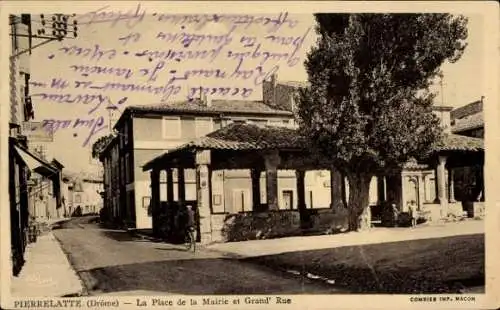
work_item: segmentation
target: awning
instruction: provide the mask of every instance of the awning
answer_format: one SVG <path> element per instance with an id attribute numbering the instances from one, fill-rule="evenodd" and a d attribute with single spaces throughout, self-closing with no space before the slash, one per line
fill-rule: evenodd
<path id="1" fill-rule="evenodd" d="M 51 178 L 57 175 L 58 171 L 43 160 L 38 157 L 27 150 L 22 148 L 18 146 L 14 146 L 17 153 L 22 160 L 28 168 L 30 170 L 43 176 Z"/>

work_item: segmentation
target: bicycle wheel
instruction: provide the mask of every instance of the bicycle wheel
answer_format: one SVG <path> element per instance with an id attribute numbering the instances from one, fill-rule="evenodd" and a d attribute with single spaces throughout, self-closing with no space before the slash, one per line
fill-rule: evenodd
<path id="1" fill-rule="evenodd" d="M 192 232 L 188 231 L 186 231 L 185 236 L 184 245 L 187 251 L 189 251 L 192 247 Z"/>
<path id="2" fill-rule="evenodd" d="M 191 242 L 191 248 L 194 253 L 196 250 L 196 241 L 194 236 L 194 232 L 190 231 L 189 233 Z"/>

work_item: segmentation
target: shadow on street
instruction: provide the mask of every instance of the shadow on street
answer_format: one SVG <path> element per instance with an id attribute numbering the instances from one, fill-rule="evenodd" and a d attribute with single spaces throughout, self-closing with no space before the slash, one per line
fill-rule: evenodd
<path id="1" fill-rule="evenodd" d="M 484 292 L 485 280 L 485 263 L 484 234 L 475 234 L 450 237 L 375 244 L 293 252 L 241 259 L 243 261 L 273 268 L 278 268 L 295 271 L 303 277 L 314 275 L 320 276 L 333 281 L 340 287 L 354 293 L 375 294 L 462 293 L 472 289 Z"/>
<path id="2" fill-rule="evenodd" d="M 341 293 L 338 289 L 323 284 L 315 283 L 307 279 L 296 278 L 265 267 L 248 264 L 234 260 L 222 258 L 213 259 L 188 259 L 141 263 L 98 268 L 79 272 L 87 284 L 91 282 L 91 287 L 88 287 L 92 294 L 126 291 L 158 291 L 176 294 L 214 295 L 221 294 L 283 294 L 320 293 L 324 294 Z"/>

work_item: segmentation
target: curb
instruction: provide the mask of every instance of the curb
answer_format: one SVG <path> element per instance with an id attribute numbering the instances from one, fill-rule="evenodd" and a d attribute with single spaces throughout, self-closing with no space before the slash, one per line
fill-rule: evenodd
<path id="1" fill-rule="evenodd" d="M 79 273 L 75 270 L 74 266 L 71 261 L 70 255 L 69 254 L 64 248 L 61 243 L 61 242 L 51 230 L 50 233 L 56 241 L 61 251 L 64 255 L 69 266 L 70 266 L 73 273 L 77 278 L 78 279 L 80 284 L 80 288 L 77 292 L 65 294 L 58 297 L 76 297 L 87 296 L 89 295 L 88 290 L 85 284 L 85 283 Z"/>
<path id="2" fill-rule="evenodd" d="M 130 235 L 143 239 L 143 240 L 156 241 L 161 240 L 158 238 L 156 238 L 152 236 L 144 234 L 139 233 L 135 230 L 126 230 Z"/>

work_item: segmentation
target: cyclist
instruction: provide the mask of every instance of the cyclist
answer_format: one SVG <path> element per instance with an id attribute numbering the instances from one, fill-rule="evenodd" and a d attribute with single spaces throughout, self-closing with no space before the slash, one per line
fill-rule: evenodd
<path id="1" fill-rule="evenodd" d="M 185 214 L 185 223 L 186 235 L 188 232 L 191 238 L 192 238 L 191 243 L 192 241 L 194 246 L 196 238 L 195 232 L 196 233 L 195 215 L 195 211 L 194 211 L 192 206 L 190 205 L 186 205 Z"/>
<path id="2" fill-rule="evenodd" d="M 191 205 L 186 205 L 186 228 L 193 232 L 194 232 L 195 224 L 195 213 Z"/>

